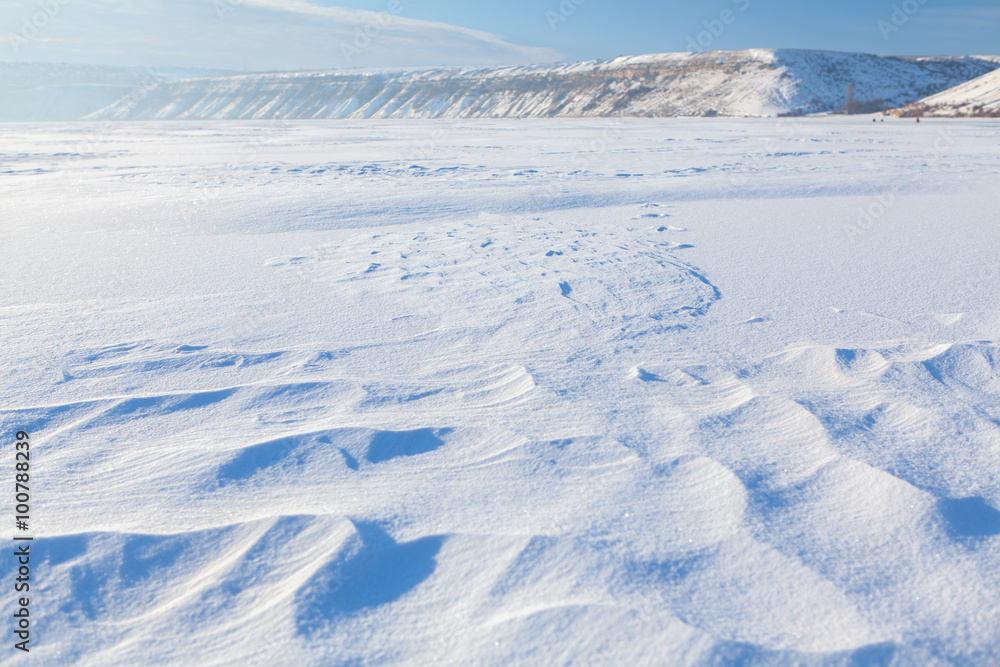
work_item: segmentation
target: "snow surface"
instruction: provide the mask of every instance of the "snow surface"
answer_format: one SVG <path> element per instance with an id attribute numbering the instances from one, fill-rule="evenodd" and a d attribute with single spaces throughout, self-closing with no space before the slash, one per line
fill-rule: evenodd
<path id="1" fill-rule="evenodd" d="M 786 49 L 755 49 L 700 53 L 658 54 L 549 66 L 442 68 L 411 71 L 301 72 L 246 74 L 167 81 L 139 90 L 86 116 L 95 120 L 277 119 L 386 118 L 450 119 L 455 118 L 670 116 L 772 116 L 835 111 L 844 108 L 848 85 L 853 82 L 856 111 L 877 111 L 904 105 L 994 70 L 1000 63 L 978 58 L 889 58 L 866 54 Z M 14 117 L 0 115 L 0 119 L 21 120 L 24 114 Z"/>
<path id="2" fill-rule="evenodd" d="M 711 120 L 65 124 L 0 126 L 0 244 L 8 263 L 3 275 L 2 431 L 33 434 L 34 646 L 29 657 L 2 652 L 2 664 L 382 665 L 988 664 L 1000 647 L 1000 344 L 997 120 L 912 121 L 841 117 L 803 120 Z M 14 559 L 4 558 L 0 577 L 12 582 Z M 4 595 L 1 613 L 11 619 L 13 596 Z"/>

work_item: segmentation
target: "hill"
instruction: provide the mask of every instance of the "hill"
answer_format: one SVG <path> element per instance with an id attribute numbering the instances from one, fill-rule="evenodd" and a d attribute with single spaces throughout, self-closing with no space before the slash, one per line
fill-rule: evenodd
<path id="1" fill-rule="evenodd" d="M 856 111 L 880 110 L 916 100 L 996 69 L 1000 64 L 973 58 L 906 59 L 819 51 L 753 49 L 742 51 L 649 55 L 544 67 L 458 68 L 403 72 L 340 73 L 328 72 L 248 74 L 177 81 L 158 85 L 135 104 L 110 106 L 92 117 L 112 119 L 220 119 L 601 117 L 619 115 L 646 117 L 683 116 L 770 116 L 834 111 L 843 106 L 848 83 L 855 83 Z"/>
<path id="2" fill-rule="evenodd" d="M 987 74 L 906 106 L 898 111 L 899 115 L 910 116 L 943 116 L 962 117 L 966 116 L 979 117 L 1000 117 L 1000 69 Z"/>
<path id="3" fill-rule="evenodd" d="M 996 70 L 1000 62 L 980 57 L 935 57 L 903 58 L 812 50 L 755 49 L 698 53 L 657 54 L 550 66 L 447 68 L 406 71 L 363 71 L 289 72 L 193 76 L 191 72 L 149 72 L 73 66 L 10 64 L 0 66 L 0 121 L 23 120 L 321 119 L 412 118 L 491 118 L 737 116 L 799 115 L 843 110 L 848 85 L 854 83 L 854 112 L 867 112 L 902 106 Z"/>

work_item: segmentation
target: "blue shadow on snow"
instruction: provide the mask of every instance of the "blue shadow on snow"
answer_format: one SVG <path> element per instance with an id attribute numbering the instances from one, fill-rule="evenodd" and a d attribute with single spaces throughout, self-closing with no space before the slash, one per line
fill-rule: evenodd
<path id="1" fill-rule="evenodd" d="M 355 522 L 355 526 L 362 542 L 362 547 L 357 553 L 345 559 L 339 555 L 322 567 L 299 590 L 296 596 L 296 623 L 299 633 L 308 636 L 340 617 L 391 603 L 403 597 L 431 576 L 437 567 L 436 557 L 444 542 L 445 536 L 431 536 L 399 544 L 375 524 Z"/>
<path id="2" fill-rule="evenodd" d="M 971 497 L 958 499 L 944 498 L 939 501 L 939 506 L 943 516 L 947 520 L 949 529 L 954 536 L 965 537 L 986 537 L 1000 534 L 1000 511 L 992 507 L 981 497 Z"/>
<path id="3" fill-rule="evenodd" d="M 434 451 L 444 444 L 439 435 L 447 434 L 451 429 L 436 430 L 429 428 L 401 432 L 389 431 L 378 432 L 372 439 L 368 447 L 365 458 L 372 463 L 384 462 L 398 457 L 411 456 Z"/>

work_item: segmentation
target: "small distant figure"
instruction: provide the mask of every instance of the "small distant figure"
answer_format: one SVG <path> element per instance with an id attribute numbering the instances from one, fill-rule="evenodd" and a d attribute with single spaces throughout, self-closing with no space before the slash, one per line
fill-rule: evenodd
<path id="1" fill-rule="evenodd" d="M 916 122 L 918 123 L 920 122 L 920 118 L 918 115 L 916 118 Z"/>
<path id="2" fill-rule="evenodd" d="M 873 121 L 874 124 L 876 121 L 876 119 L 875 118 L 872 119 Z"/>
<path id="3" fill-rule="evenodd" d="M 884 123 L 884 118 L 881 118 L 879 122 Z"/>

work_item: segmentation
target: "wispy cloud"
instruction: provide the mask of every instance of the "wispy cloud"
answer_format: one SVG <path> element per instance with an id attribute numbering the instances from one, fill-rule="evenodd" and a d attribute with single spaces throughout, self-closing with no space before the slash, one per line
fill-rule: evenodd
<path id="1" fill-rule="evenodd" d="M 560 59 L 562 55 L 550 49 L 512 44 L 493 34 L 452 25 L 407 18 L 407 7 L 420 0 L 386 0 L 384 11 L 374 12 L 316 5 L 305 0 L 71 0 L 27 42 L 20 41 L 15 52 L 7 43 L 38 10 L 36 2 L 25 0 L 0 0 L 0 60 L 60 61 L 108 65 L 168 65 L 222 69 L 280 70 L 544 63 Z"/>

